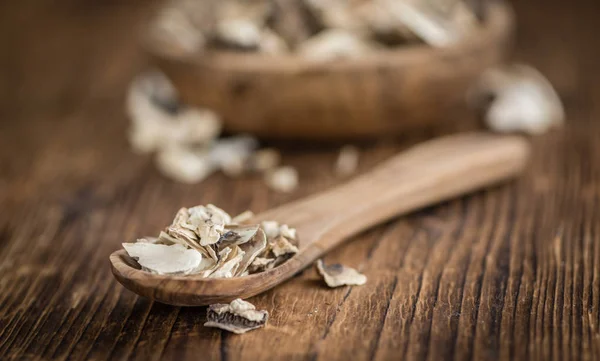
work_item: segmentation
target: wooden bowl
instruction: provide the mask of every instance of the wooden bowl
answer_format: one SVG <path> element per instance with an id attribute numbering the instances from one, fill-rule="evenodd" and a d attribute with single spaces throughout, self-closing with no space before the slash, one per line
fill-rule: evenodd
<path id="1" fill-rule="evenodd" d="M 373 53 L 360 58 L 317 63 L 291 55 L 276 56 L 263 54 L 214 51 L 189 56 L 173 55 L 149 41 L 147 47 L 155 62 L 173 82 L 183 102 L 213 109 L 223 117 L 226 130 L 234 132 L 247 132 L 261 137 L 318 139 L 370 137 L 386 134 L 396 134 L 410 129 L 446 120 L 459 109 L 466 109 L 465 96 L 468 87 L 484 69 L 504 61 L 512 38 L 513 14 L 509 5 L 502 0 L 490 3 L 482 29 L 460 43 L 447 48 L 435 48 L 424 45 L 409 46 Z"/>

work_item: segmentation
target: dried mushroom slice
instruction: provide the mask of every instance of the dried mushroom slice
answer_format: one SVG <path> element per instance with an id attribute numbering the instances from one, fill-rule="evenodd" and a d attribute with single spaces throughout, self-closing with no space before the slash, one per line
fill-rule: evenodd
<path id="1" fill-rule="evenodd" d="M 237 176 L 246 170 L 246 163 L 258 146 L 258 143 L 256 139 L 250 136 L 236 136 L 222 139 L 221 139 L 214 143 L 210 151 L 210 160 L 225 173 L 230 176 Z"/>
<path id="2" fill-rule="evenodd" d="M 339 176 L 347 176 L 355 172 L 358 166 L 359 156 L 359 151 L 357 147 L 350 145 L 348 145 L 341 148 L 337 159 L 335 165 L 334 169 L 335 173 Z"/>
<path id="3" fill-rule="evenodd" d="M 238 225 L 243 224 L 249 220 L 254 217 L 254 213 L 249 210 L 247 210 L 232 218 L 231 223 L 229 224 L 233 224 Z"/>
<path id="4" fill-rule="evenodd" d="M 249 267 L 260 253 L 266 248 L 267 242 L 265 234 L 262 230 L 258 229 L 256 233 L 250 241 L 241 245 L 240 248 L 245 252 L 244 256 L 240 262 L 238 268 L 236 272 L 236 276 L 241 276 L 247 271 Z"/>
<path id="5" fill-rule="evenodd" d="M 202 259 L 202 254 L 193 249 L 189 249 L 179 244 L 169 245 L 156 244 L 141 242 L 136 243 L 123 243 L 123 246 L 127 253 L 138 262 L 143 269 L 156 274 L 187 274 L 199 266 Z"/>
<path id="6" fill-rule="evenodd" d="M 377 49 L 377 45 L 354 33 L 339 29 L 330 29 L 322 32 L 307 40 L 298 47 L 298 54 L 303 58 L 314 61 L 328 61 L 343 58 L 353 58 L 365 55 Z"/>
<path id="7" fill-rule="evenodd" d="M 279 235 L 283 237 L 284 237 L 290 241 L 292 241 L 296 240 L 296 229 L 292 228 L 291 228 L 286 224 L 282 224 L 279 228 Z"/>
<path id="8" fill-rule="evenodd" d="M 273 148 L 266 148 L 255 151 L 252 155 L 249 161 L 250 165 L 249 166 L 251 170 L 258 172 L 264 172 L 276 168 L 280 164 L 281 160 L 281 155 L 279 151 Z"/>
<path id="9" fill-rule="evenodd" d="M 231 222 L 231 217 L 223 210 L 211 204 L 204 206 L 197 206 L 189 209 L 189 222 L 196 227 L 196 232 L 199 237 L 199 244 L 202 246 L 206 246 L 214 244 L 218 242 L 224 230 L 224 225 Z"/>
<path id="10" fill-rule="evenodd" d="M 259 44 L 259 51 L 263 53 L 273 55 L 285 53 L 289 52 L 289 48 L 285 41 L 276 33 L 268 29 L 263 29 L 261 33 L 261 38 Z"/>
<path id="11" fill-rule="evenodd" d="M 197 234 L 193 231 L 189 229 L 177 225 L 175 226 L 170 226 L 165 229 L 165 233 L 172 237 L 176 239 L 182 240 L 188 244 L 193 244 L 197 243 L 199 239 Z"/>
<path id="12" fill-rule="evenodd" d="M 394 7 L 390 7 L 390 10 L 399 22 L 407 26 L 411 31 L 428 44 L 433 46 L 440 47 L 448 46 L 456 43 L 465 37 L 470 33 L 474 32 L 478 23 L 476 17 L 462 1 L 454 1 L 449 8 L 441 8 L 432 1 L 396 1 Z"/>
<path id="13" fill-rule="evenodd" d="M 182 183 L 191 184 L 199 182 L 205 179 L 215 172 L 217 168 L 209 162 L 208 157 L 202 151 L 198 152 L 181 146 L 169 146 L 158 151 L 155 161 L 157 167 L 162 174 L 174 180 Z"/>
<path id="14" fill-rule="evenodd" d="M 166 245 L 179 244 L 184 246 L 188 246 L 186 242 L 175 238 L 169 235 L 163 231 L 161 231 L 159 235 L 158 239 L 156 243 L 164 244 Z"/>
<path id="15" fill-rule="evenodd" d="M 543 133 L 551 128 L 562 124 L 565 116 L 563 107 L 560 98 L 550 83 L 543 75 L 533 68 L 525 65 L 515 64 L 508 66 L 487 70 L 482 76 L 477 85 L 470 89 L 469 100 L 473 107 L 480 109 L 485 113 L 485 120 L 489 128 L 498 132 L 509 132 L 520 131 L 532 134 Z"/>
<path id="16" fill-rule="evenodd" d="M 192 275 L 199 275 L 202 277 L 207 277 L 213 270 L 215 268 L 216 262 L 213 258 L 203 257 L 199 265 L 189 273 Z"/>
<path id="17" fill-rule="evenodd" d="M 286 237 L 280 236 L 274 240 L 270 242 L 271 247 L 271 251 L 275 257 L 290 256 L 294 254 L 298 253 L 298 248 L 291 243 Z"/>
<path id="18" fill-rule="evenodd" d="M 208 277 L 211 278 L 229 278 L 233 277 L 237 270 L 244 256 L 245 252 L 241 250 L 240 246 L 235 246 L 225 249 L 231 250 L 224 258 L 224 262 L 220 263 Z"/>
<path id="19" fill-rule="evenodd" d="M 214 30 L 214 37 L 213 42 L 215 46 L 239 50 L 257 50 L 261 37 L 261 30 L 271 10 L 271 2 L 262 0 L 243 1 L 235 0 L 221 0 L 215 12 L 217 20 L 217 24 Z"/>
<path id="20" fill-rule="evenodd" d="M 268 312 L 263 310 L 257 311 L 254 305 L 246 301 L 240 299 L 236 299 L 229 304 L 220 304 L 210 305 L 207 312 L 207 321 L 203 326 L 220 328 L 238 334 L 242 334 L 248 331 L 262 327 L 265 325 L 268 319 Z"/>
<path id="21" fill-rule="evenodd" d="M 214 247 L 214 245 L 208 245 L 210 246 L 201 247 L 208 255 L 208 256 L 216 262 L 219 260 L 219 256 L 218 256 L 216 251 Z"/>
<path id="22" fill-rule="evenodd" d="M 259 229 L 259 225 L 251 225 L 245 226 L 229 225 L 224 228 L 224 232 L 219 240 L 218 244 L 220 248 L 243 244 L 251 240 L 255 235 Z"/>
<path id="23" fill-rule="evenodd" d="M 261 222 L 261 227 L 263 231 L 264 231 L 268 241 L 269 240 L 276 238 L 279 234 L 279 223 L 275 221 L 265 221 Z"/>
<path id="24" fill-rule="evenodd" d="M 272 269 L 274 266 L 275 259 L 273 258 L 260 257 L 256 257 L 253 261 L 248 268 L 249 273 L 252 274 L 262 272 L 269 269 Z"/>
<path id="25" fill-rule="evenodd" d="M 347 285 L 362 285 L 366 283 L 367 278 L 354 269 L 340 264 L 336 264 L 325 266 L 322 260 L 317 260 L 317 269 L 319 273 L 323 278 L 328 286 L 332 288 Z"/>

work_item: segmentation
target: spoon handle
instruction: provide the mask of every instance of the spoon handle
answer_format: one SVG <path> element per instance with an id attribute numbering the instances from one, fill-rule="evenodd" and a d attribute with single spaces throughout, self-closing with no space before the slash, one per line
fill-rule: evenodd
<path id="1" fill-rule="evenodd" d="M 260 219 L 276 219 L 298 228 L 301 249 L 310 245 L 316 246 L 324 253 L 348 237 L 394 217 L 479 189 L 515 176 L 524 169 L 529 155 L 529 143 L 521 136 L 501 136 L 482 133 L 470 133 L 445 137 L 423 143 L 393 157 L 369 172 L 345 184 L 296 202 L 291 203 L 259 215 Z"/>

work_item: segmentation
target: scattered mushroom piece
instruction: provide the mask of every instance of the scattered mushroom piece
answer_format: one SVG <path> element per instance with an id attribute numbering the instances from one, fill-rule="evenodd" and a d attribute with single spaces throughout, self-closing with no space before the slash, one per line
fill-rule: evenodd
<path id="1" fill-rule="evenodd" d="M 272 170 L 266 173 L 265 178 L 266 184 L 272 189 L 278 192 L 289 193 L 296 189 L 298 185 L 298 173 L 296 169 L 290 166 L 283 166 Z"/>
<path id="2" fill-rule="evenodd" d="M 492 130 L 499 132 L 511 132 L 520 131 L 532 134 L 542 133 L 553 127 L 561 125 L 564 121 L 565 114 L 560 98 L 547 79 L 540 72 L 529 66 L 516 64 L 508 67 L 491 69 L 485 72 L 470 94 L 472 105 L 483 109 L 485 122 Z"/>
<path id="3" fill-rule="evenodd" d="M 265 148 L 256 151 L 252 155 L 250 159 L 250 168 L 254 171 L 260 172 L 264 172 L 272 169 L 278 166 L 281 160 L 281 155 L 279 151 L 273 148 Z"/>
<path id="4" fill-rule="evenodd" d="M 359 156 L 359 150 L 354 146 L 348 145 L 341 148 L 334 167 L 335 173 L 340 176 L 347 176 L 355 172 L 358 166 Z"/>
<path id="5" fill-rule="evenodd" d="M 197 152 L 192 151 L 186 148 L 178 147 L 170 147 L 159 152 L 156 157 L 156 166 L 162 173 L 170 178 L 182 183 L 193 184 L 201 181 L 205 179 L 218 169 L 210 161 L 207 155 Z"/>
<path id="6" fill-rule="evenodd" d="M 215 327 L 238 334 L 242 334 L 248 331 L 262 327 L 265 325 L 268 319 L 268 312 L 264 310 L 257 311 L 254 305 L 238 298 L 234 300 L 229 304 L 218 304 L 210 305 L 207 312 L 207 322 L 203 325 L 206 327 Z"/>
<path id="7" fill-rule="evenodd" d="M 237 176 L 243 173 L 246 169 L 246 165 L 252 154 L 258 146 L 258 141 L 253 137 L 243 135 L 222 139 L 215 143 L 211 149 L 209 154 L 211 161 L 228 175 L 231 176 Z"/>
<path id="8" fill-rule="evenodd" d="M 318 272 L 323 278 L 325 282 L 329 287 L 333 288 L 348 285 L 361 285 L 365 284 L 367 280 L 366 276 L 360 273 L 354 269 L 340 264 L 335 264 L 327 266 L 324 264 L 322 260 L 317 260 L 317 268 Z"/>
<path id="9" fill-rule="evenodd" d="M 217 115 L 210 110 L 188 107 L 182 107 L 178 101 L 176 91 L 166 77 L 161 72 L 149 72 L 137 77 L 133 82 L 129 90 L 127 102 L 127 110 L 132 121 L 129 137 L 132 146 L 138 153 L 147 153 L 174 147 L 195 146 L 206 144 L 216 138 L 221 130 L 221 122 Z"/>

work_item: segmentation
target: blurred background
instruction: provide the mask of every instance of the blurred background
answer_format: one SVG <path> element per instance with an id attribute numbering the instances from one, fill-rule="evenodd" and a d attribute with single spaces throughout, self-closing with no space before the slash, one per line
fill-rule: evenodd
<path id="1" fill-rule="evenodd" d="M 5 121 L 16 122 L 15 116 L 24 111 L 69 110 L 85 101 L 122 101 L 130 81 L 147 63 L 147 58 L 141 50 L 139 40 L 143 25 L 162 4 L 158 1 L 33 1 L 3 2 L 1 6 L 0 41 L 3 46 L 0 59 L 0 102 Z M 577 90 L 595 83 L 598 78 L 596 70 L 598 48 L 596 39 L 598 4 L 592 0 L 576 0 L 566 4 L 560 0 L 513 1 L 517 20 L 516 52 L 513 58 L 531 63 L 545 73 L 567 102 L 572 101 Z"/>
<path id="2" fill-rule="evenodd" d="M 142 26 L 160 6 L 160 1 L 35 1 L 5 1 L 1 6 L 0 40 L 3 45 L 0 61 L 2 110 L 42 109 L 68 107 L 90 99 L 122 99 L 129 82 L 146 61 L 138 42 Z M 560 0 L 513 1 L 518 25 L 516 59 L 525 60 L 539 68 L 567 98 L 580 85 L 592 83 L 597 76 L 594 72 L 598 48 L 596 39 L 598 4 L 592 0 L 575 0 L 567 5 Z"/>

